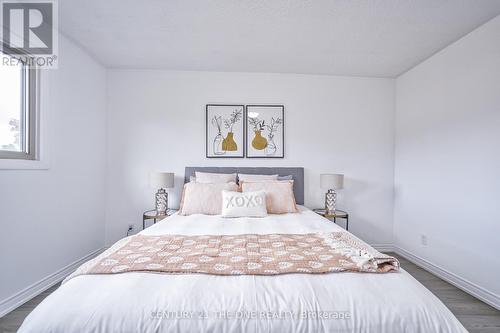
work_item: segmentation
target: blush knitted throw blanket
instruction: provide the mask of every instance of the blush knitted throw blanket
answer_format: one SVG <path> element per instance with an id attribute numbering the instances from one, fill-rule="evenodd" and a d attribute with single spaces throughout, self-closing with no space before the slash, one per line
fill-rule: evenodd
<path id="1" fill-rule="evenodd" d="M 362 272 L 381 273 L 399 271 L 399 262 L 393 257 L 383 254 L 346 232 L 330 232 L 328 233 L 291 234 L 253 234 L 231 235 L 169 235 L 155 236 L 135 235 L 123 240 L 96 258 L 83 265 L 67 279 L 84 274 L 112 274 L 130 272 L 180 273 L 199 273 L 217 275 L 272 275 L 292 273 L 308 273 L 312 274 L 342 272 Z"/>

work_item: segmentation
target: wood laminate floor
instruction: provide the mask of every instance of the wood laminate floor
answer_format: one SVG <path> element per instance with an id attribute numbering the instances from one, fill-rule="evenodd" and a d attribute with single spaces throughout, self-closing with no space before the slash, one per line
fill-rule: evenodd
<path id="1" fill-rule="evenodd" d="M 399 259 L 402 267 L 439 298 L 463 324 L 471 333 L 500 333 L 500 311 L 499 311 L 464 292 L 394 253 L 389 253 Z M 11 333 L 16 332 L 26 316 L 46 297 L 56 289 L 59 284 L 51 288 L 41 294 L 0 319 L 0 333 Z"/>
<path id="2" fill-rule="evenodd" d="M 0 333 L 12 333 L 16 332 L 21 325 L 23 321 L 31 311 L 49 295 L 60 286 L 60 282 L 54 286 L 48 289 L 42 293 L 1 318 L 0 319 Z"/>
<path id="3" fill-rule="evenodd" d="M 499 311 L 441 279 L 414 264 L 402 257 L 394 253 L 387 253 L 399 259 L 401 267 L 409 273 L 442 301 L 466 328 L 471 333 L 500 333 L 500 311 Z"/>

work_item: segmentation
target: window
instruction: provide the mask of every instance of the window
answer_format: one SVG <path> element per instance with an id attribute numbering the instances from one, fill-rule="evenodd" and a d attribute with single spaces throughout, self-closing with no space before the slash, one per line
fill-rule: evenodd
<path id="1" fill-rule="evenodd" d="M 35 160 L 37 157 L 37 114 L 36 110 L 37 97 L 36 70 L 28 68 L 25 64 L 4 54 L 0 53 L 0 59 L 2 60 L 0 64 L 0 159 L 18 159 Z"/>

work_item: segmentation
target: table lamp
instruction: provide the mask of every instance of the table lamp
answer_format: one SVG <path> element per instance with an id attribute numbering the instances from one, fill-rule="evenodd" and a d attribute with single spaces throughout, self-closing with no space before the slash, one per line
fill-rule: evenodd
<path id="1" fill-rule="evenodd" d="M 155 196 L 155 208 L 158 215 L 166 215 L 168 207 L 168 194 L 164 188 L 174 188 L 174 173 L 160 172 L 151 172 L 149 175 L 149 183 L 150 187 L 159 189 L 158 190 Z"/>
<path id="2" fill-rule="evenodd" d="M 344 178 L 344 174 L 320 174 L 320 185 L 322 189 L 326 189 L 328 190 L 325 195 L 325 208 L 326 214 L 330 215 L 334 215 L 336 210 L 336 199 L 337 195 L 336 190 L 339 190 L 343 188 Z"/>

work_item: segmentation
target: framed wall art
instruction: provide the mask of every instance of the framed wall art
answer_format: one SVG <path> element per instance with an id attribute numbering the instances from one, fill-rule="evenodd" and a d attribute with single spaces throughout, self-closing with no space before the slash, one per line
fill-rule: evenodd
<path id="1" fill-rule="evenodd" d="M 244 118 L 244 105 L 233 105 L 211 104 L 206 104 L 206 158 L 244 158 L 245 125 Z"/>
<path id="2" fill-rule="evenodd" d="M 284 105 L 246 105 L 246 156 L 249 158 L 284 158 Z"/>

